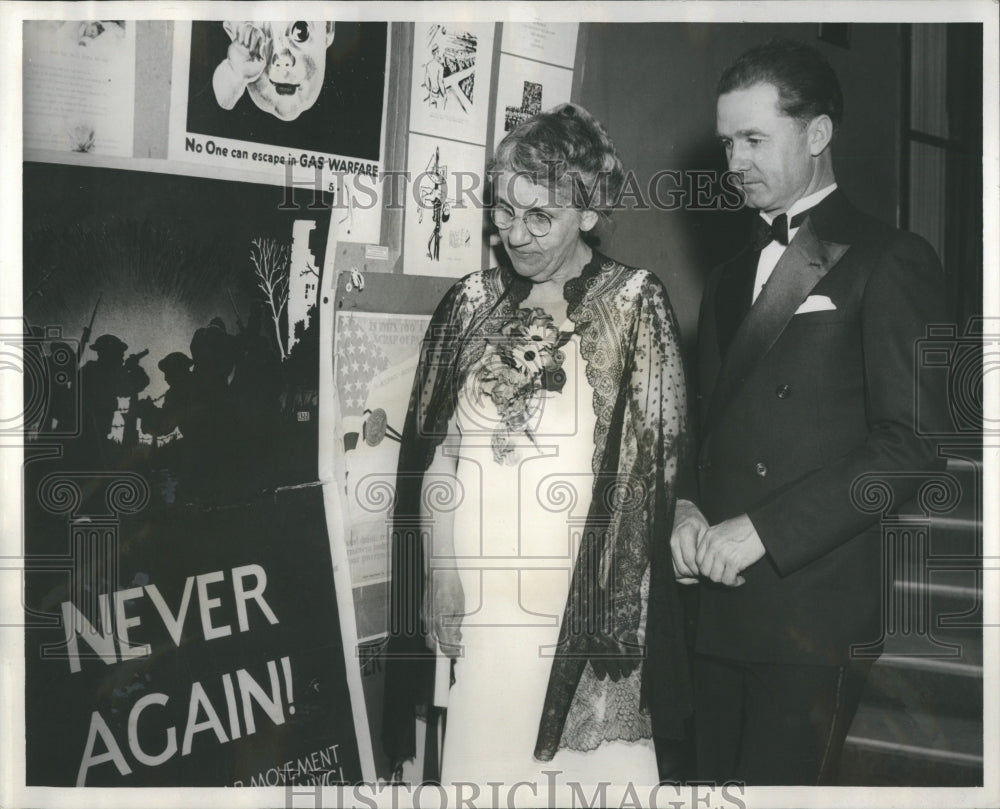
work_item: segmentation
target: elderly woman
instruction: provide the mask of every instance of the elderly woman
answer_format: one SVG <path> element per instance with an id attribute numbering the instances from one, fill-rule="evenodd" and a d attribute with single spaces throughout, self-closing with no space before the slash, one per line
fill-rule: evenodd
<path id="1" fill-rule="evenodd" d="M 463 277 L 439 303 L 423 344 L 401 446 L 393 544 L 393 599 L 383 734 L 386 750 L 397 765 L 414 754 L 413 707 L 429 703 L 433 669 L 428 648 L 454 658 L 442 763 L 442 781 L 547 782 L 543 771 L 558 770 L 560 781 L 657 783 L 652 733 L 678 739 L 691 702 L 680 610 L 668 543 L 675 505 L 675 476 L 686 439 L 685 390 L 677 330 L 664 288 L 653 273 L 619 264 L 590 247 L 591 237 L 622 189 L 625 172 L 603 127 L 580 106 L 565 104 L 523 122 L 500 143 L 489 171 L 493 182 L 491 215 L 510 264 Z"/>

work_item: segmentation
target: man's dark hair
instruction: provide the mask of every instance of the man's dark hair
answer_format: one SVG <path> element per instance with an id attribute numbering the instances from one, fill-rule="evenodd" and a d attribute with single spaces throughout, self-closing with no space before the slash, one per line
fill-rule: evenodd
<path id="1" fill-rule="evenodd" d="M 742 55 L 722 74 L 717 87 L 717 95 L 721 95 L 765 83 L 774 85 L 778 91 L 781 110 L 786 115 L 805 123 L 820 115 L 828 115 L 835 128 L 839 127 L 843 114 L 843 96 L 837 76 L 823 55 L 812 47 L 801 42 L 784 39 L 775 39 L 751 49 Z"/>

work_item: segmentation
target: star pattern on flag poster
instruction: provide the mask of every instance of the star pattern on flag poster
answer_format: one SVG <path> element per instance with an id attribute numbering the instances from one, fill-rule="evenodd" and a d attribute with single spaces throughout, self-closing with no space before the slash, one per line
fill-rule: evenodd
<path id="1" fill-rule="evenodd" d="M 338 384 L 342 405 L 342 416 L 361 416 L 372 379 L 390 365 L 387 357 L 360 320 L 346 316 L 338 335 L 339 339 L 337 349 Z"/>

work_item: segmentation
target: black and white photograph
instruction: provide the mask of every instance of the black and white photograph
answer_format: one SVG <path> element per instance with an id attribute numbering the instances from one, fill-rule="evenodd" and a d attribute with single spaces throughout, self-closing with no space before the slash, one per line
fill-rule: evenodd
<path id="1" fill-rule="evenodd" d="M 1000 12 L 995 2 L 599 2 L 580 4 L 312 4 L 109 3 L 101 21 L 91 5 L 10 3 L 0 8 L 0 38 L 22 45 L 4 56 L 0 328 L 0 806 L 621 807 L 986 809 L 1000 804 L 997 470 L 1000 318 Z"/>
<path id="2" fill-rule="evenodd" d="M 494 132 L 494 144 L 499 143 L 504 136 L 521 122 L 544 109 L 549 109 L 557 104 L 570 101 L 573 77 L 572 67 L 567 68 L 550 65 L 507 53 L 501 53 L 498 66 L 498 80 Z"/>

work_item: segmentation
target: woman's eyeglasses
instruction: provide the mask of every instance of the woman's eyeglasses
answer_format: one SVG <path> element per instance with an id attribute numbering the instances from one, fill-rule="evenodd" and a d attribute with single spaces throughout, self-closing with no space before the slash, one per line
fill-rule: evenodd
<path id="1" fill-rule="evenodd" d="M 533 236 L 540 237 L 547 235 L 551 231 L 552 218 L 544 212 L 536 210 L 529 210 L 520 217 L 516 217 L 510 208 L 494 206 L 491 210 L 491 219 L 495 226 L 502 231 L 512 228 L 515 221 L 519 218 L 523 221 L 526 228 Z"/>

